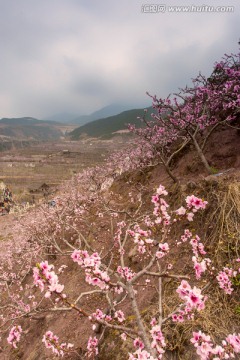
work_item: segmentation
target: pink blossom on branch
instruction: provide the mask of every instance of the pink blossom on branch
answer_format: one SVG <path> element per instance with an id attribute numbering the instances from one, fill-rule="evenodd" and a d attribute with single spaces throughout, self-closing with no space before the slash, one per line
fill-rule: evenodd
<path id="1" fill-rule="evenodd" d="M 16 325 L 18 326 L 13 326 L 10 331 L 9 335 L 7 339 L 8 343 L 14 347 L 12 348 L 17 348 L 17 344 L 20 340 L 21 337 L 22 329 L 20 325 Z"/>
<path id="2" fill-rule="evenodd" d="M 98 253 L 94 252 L 93 254 L 89 255 L 88 251 L 84 250 L 74 250 L 74 251 L 71 256 L 71 257 L 75 263 L 76 261 L 85 271 L 85 276 L 86 274 L 85 281 L 91 285 L 98 286 L 101 290 L 108 289 L 109 287 L 110 278 L 107 272 L 102 270 L 101 269 L 101 259 Z"/>
<path id="3" fill-rule="evenodd" d="M 233 291 L 233 284 L 231 280 L 232 278 L 236 277 L 238 272 L 237 271 L 232 269 L 233 268 L 224 267 L 223 270 L 218 273 L 217 278 L 218 283 L 221 289 L 223 289 L 226 294 L 231 294 Z M 240 274 L 240 270 L 239 268 L 239 272 Z"/>
<path id="4" fill-rule="evenodd" d="M 214 345 L 209 336 L 200 331 L 196 332 L 193 332 L 193 338 L 190 339 L 192 343 L 196 349 L 196 353 L 199 355 L 201 360 L 217 360 L 235 358 L 235 354 L 240 354 L 240 334 L 229 334 L 224 341 L 223 339 L 221 345 Z"/>
<path id="5" fill-rule="evenodd" d="M 51 349 L 54 355 L 60 356 L 62 357 L 67 353 L 71 351 L 74 345 L 70 343 L 59 343 L 59 338 L 55 335 L 54 335 L 52 331 L 47 331 L 44 335 L 42 341 L 47 349 Z"/>
<path id="6" fill-rule="evenodd" d="M 99 351 L 98 350 L 98 340 L 95 336 L 94 338 L 90 337 L 88 341 L 87 348 L 88 353 L 87 356 L 89 357 L 93 356 L 98 355 Z"/>
<path id="7" fill-rule="evenodd" d="M 45 261 L 40 263 L 35 267 L 33 268 L 33 272 L 34 284 L 42 291 L 44 290 L 44 286 L 47 285 L 47 291 L 45 295 L 45 297 L 50 297 L 53 292 L 60 294 L 63 290 L 64 289 L 64 285 L 59 284 L 59 280 L 58 277 L 54 271 L 52 270 L 54 267 L 53 265 L 49 265 L 47 261 Z"/>
<path id="8" fill-rule="evenodd" d="M 201 290 L 195 286 L 192 288 L 190 284 L 185 280 L 182 280 L 180 285 L 177 289 L 176 291 L 179 295 L 180 298 L 184 301 L 182 305 L 178 310 L 174 312 L 172 316 L 172 320 L 175 322 L 182 322 L 186 319 L 185 318 L 189 319 L 193 319 L 195 310 L 196 311 L 200 311 L 204 309 L 205 307 L 205 302 L 208 298 L 206 296 L 202 295 Z"/>
<path id="9" fill-rule="evenodd" d="M 186 197 L 186 203 L 188 208 L 193 210 L 194 211 L 201 209 L 205 209 L 208 202 L 201 199 L 193 195 Z"/>
<path id="10" fill-rule="evenodd" d="M 154 357 L 147 351 L 143 349 L 139 348 L 138 350 L 133 353 L 134 354 L 129 353 L 129 357 L 128 360 L 158 360 L 158 359 Z"/>

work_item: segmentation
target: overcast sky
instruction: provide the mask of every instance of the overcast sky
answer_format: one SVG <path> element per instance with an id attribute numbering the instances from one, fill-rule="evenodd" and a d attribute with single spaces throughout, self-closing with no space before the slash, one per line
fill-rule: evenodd
<path id="1" fill-rule="evenodd" d="M 160 7 L 154 8 L 148 5 L 164 3 L 145 0 L 69 0 L 0 0 L 0 117 L 13 117 L 30 116 L 42 118 L 61 112 L 70 112 L 78 115 L 90 113 L 112 103 L 118 103 L 142 107 L 152 104 L 145 91 L 164 97 L 185 85 L 201 70 L 205 74 L 210 74 L 214 62 L 221 59 L 224 53 L 238 53 L 240 6 L 239 0 L 217 0 L 203 1 L 175 0 L 167 1 L 164 13 Z M 204 11 L 178 12 L 171 12 L 168 6 L 182 6 L 189 5 L 200 6 L 204 4 L 210 6 L 234 6 L 234 11 L 216 12 Z"/>

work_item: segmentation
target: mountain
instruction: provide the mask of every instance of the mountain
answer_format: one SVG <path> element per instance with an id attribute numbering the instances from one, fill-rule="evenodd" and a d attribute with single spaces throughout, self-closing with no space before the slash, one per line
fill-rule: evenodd
<path id="1" fill-rule="evenodd" d="M 30 117 L 24 117 L 20 118 L 2 118 L 0 121 L 0 136 L 8 137 L 13 139 L 30 140 L 38 140 L 42 141 L 58 139 L 63 135 L 62 132 L 59 128 L 59 124 L 53 121 L 44 121 L 40 120 Z"/>
<path id="2" fill-rule="evenodd" d="M 54 126 L 55 124 L 56 126 L 56 121 L 48 120 L 41 120 L 31 117 L 22 117 L 20 118 L 4 118 L 0 119 L 0 126 L 1 124 L 12 125 L 24 126 L 33 125 L 46 125 L 46 124 Z"/>
<path id="3" fill-rule="evenodd" d="M 99 119 L 88 123 L 75 129 L 68 134 L 72 140 L 76 140 L 85 135 L 92 137 L 102 137 L 104 138 L 113 136 L 115 132 L 122 130 L 127 130 L 127 124 L 129 123 L 134 124 L 139 127 L 141 126 L 141 121 L 137 118 L 144 115 L 144 109 L 134 109 L 125 111 L 117 115 Z M 150 107 L 146 117 L 148 120 L 153 109 Z"/>
<path id="4" fill-rule="evenodd" d="M 113 116 L 119 114 L 124 111 L 129 110 L 129 106 L 122 104 L 113 104 L 106 106 L 94 112 L 89 115 L 82 115 L 76 118 L 72 121 L 73 124 L 82 125 L 86 124 L 92 121 L 108 117 Z"/>
<path id="5" fill-rule="evenodd" d="M 43 119 L 45 120 L 43 121 L 54 121 L 60 123 L 74 123 L 74 119 L 78 116 L 76 114 L 72 114 L 67 112 L 64 112 L 56 114 L 46 117 L 48 118 Z"/>
<path id="6" fill-rule="evenodd" d="M 65 112 L 64 112 L 49 116 L 43 120 L 48 121 L 54 121 L 65 124 L 79 125 L 81 126 L 86 124 L 92 121 L 112 116 L 119 114 L 124 111 L 128 110 L 132 107 L 130 106 L 125 104 L 121 104 L 115 103 L 104 107 L 90 114 L 86 115 L 81 115 L 77 116 L 71 113 Z"/>

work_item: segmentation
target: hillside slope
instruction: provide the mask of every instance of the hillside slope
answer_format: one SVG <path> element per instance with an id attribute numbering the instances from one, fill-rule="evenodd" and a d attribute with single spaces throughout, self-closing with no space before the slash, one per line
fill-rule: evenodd
<path id="1" fill-rule="evenodd" d="M 91 289 L 84 279 L 84 275 L 79 266 L 73 262 L 70 256 L 74 248 L 78 248 L 80 243 L 88 249 L 89 246 L 103 253 L 104 262 L 114 267 L 117 254 L 114 249 L 113 239 L 117 232 L 117 223 L 121 220 L 127 221 L 129 215 L 131 221 L 137 210 L 140 217 L 144 214 L 151 214 L 153 206 L 150 200 L 152 195 L 159 184 L 165 185 L 169 192 L 168 203 L 179 207 L 188 195 L 194 194 L 208 201 L 208 207 L 198 215 L 193 224 L 188 224 L 190 230 L 200 236 L 207 252 L 207 256 L 212 259 L 214 266 L 221 268 L 233 262 L 238 252 L 238 240 L 237 229 L 239 225 L 240 207 L 240 150 L 239 131 L 232 128 L 221 129 L 213 135 L 206 149 L 206 155 L 209 161 L 219 172 L 215 175 L 208 176 L 201 164 L 194 149 L 190 147 L 176 160 L 174 172 L 180 179 L 180 186 L 176 187 L 164 171 L 160 164 L 142 171 L 137 170 L 125 173 L 120 176 L 100 193 L 97 184 L 103 184 L 105 177 L 99 172 L 100 180 L 93 173 L 86 173 L 87 177 L 80 174 L 64 185 L 57 197 L 57 206 L 53 208 L 45 207 L 35 209 L 24 216 L 25 235 L 21 234 L 17 225 L 18 236 L 14 245 L 11 239 L 12 248 L 19 255 L 19 246 L 23 246 L 23 253 L 28 254 L 30 249 L 34 259 L 32 266 L 38 261 L 37 243 L 46 245 L 50 254 L 43 252 L 42 257 L 58 269 L 64 264 L 68 267 L 59 278 L 65 286 L 64 290 L 71 299 L 77 299 L 81 292 L 87 292 Z M 38 289 L 32 287 L 32 273 L 24 272 L 21 261 L 20 270 L 25 278 L 21 285 L 26 286 L 24 301 L 27 301 L 27 296 L 34 296 L 35 301 L 41 295 L 41 302 L 31 321 L 23 316 L 17 321 L 25 331 L 17 350 L 12 351 L 5 340 L 2 345 L 2 358 L 15 359 L 15 355 L 24 360 L 38 360 L 55 359 L 50 350 L 46 350 L 40 340 L 49 328 L 62 340 L 73 343 L 77 352 L 64 356 L 68 359 L 80 359 L 89 336 L 98 336 L 87 319 L 70 310 L 56 311 L 48 299 L 44 299 Z M 210 273 L 197 282 L 197 286 L 206 287 L 208 297 L 206 309 L 197 315 L 198 319 L 163 327 L 169 350 L 173 351 L 177 359 L 191 360 L 198 359 L 193 348 L 188 339 L 192 331 L 199 329 L 220 340 L 227 332 L 240 332 L 238 317 L 236 313 L 238 303 L 239 287 L 231 297 L 224 296 L 215 279 Z M 126 360 L 131 347 L 131 340 L 124 342 L 117 337 L 116 331 L 104 331 L 98 360 Z M 191 263 L 191 252 L 186 243 L 180 250 L 173 250 L 171 261 L 177 274 L 184 273 L 194 284 L 194 273 Z M 153 282 L 151 287 L 139 292 L 137 296 L 141 312 L 146 320 L 154 316 L 158 308 L 158 304 L 154 288 L 158 285 Z M 169 300 L 163 311 L 167 313 L 172 310 L 179 301 L 172 289 L 178 284 L 177 280 L 163 280 L 164 301 Z M 88 297 L 86 301 L 81 300 L 78 304 L 91 314 L 96 308 L 104 310 L 108 306 L 102 296 L 97 293 Z M 132 248 L 130 244 L 126 249 L 126 264 L 134 271 L 140 271 L 146 262 Z M 129 307 L 129 303 L 125 300 L 121 305 L 127 319 L 123 326 L 130 324 L 136 320 Z M 169 245 L 175 249 L 175 239 L 180 237 L 186 224 L 177 228 Z M 110 218 L 107 209 L 119 214 L 116 220 Z M 1 255 L 5 252 L 9 244 L 1 243 Z M 86 212 L 81 216 L 83 201 Z M 54 223 L 60 216 L 63 221 Z M 139 193 L 142 204 L 140 208 Z M 61 253 L 56 249 L 60 247 Z"/>
<path id="2" fill-rule="evenodd" d="M 93 121 L 86 124 L 82 126 L 77 128 L 68 134 L 72 140 L 76 140 L 83 136 L 96 137 L 105 138 L 114 136 L 115 132 L 123 130 L 127 130 L 127 126 L 129 123 L 134 124 L 137 126 L 141 126 L 141 122 L 136 118 L 144 116 L 144 109 L 135 109 L 131 110 L 125 111 L 117 115 L 104 118 Z M 147 117 L 150 118 L 150 115 Z"/>

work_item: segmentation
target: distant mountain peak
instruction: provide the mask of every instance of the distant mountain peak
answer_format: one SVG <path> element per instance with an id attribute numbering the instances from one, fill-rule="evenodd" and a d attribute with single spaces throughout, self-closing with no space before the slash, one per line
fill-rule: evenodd
<path id="1" fill-rule="evenodd" d="M 95 120 L 117 115 L 123 112 L 131 109 L 131 106 L 129 105 L 117 103 L 113 103 L 108 105 L 107 105 L 100 109 L 88 115 L 82 115 L 74 119 L 73 122 L 74 124 L 83 125 L 84 125 Z"/>

